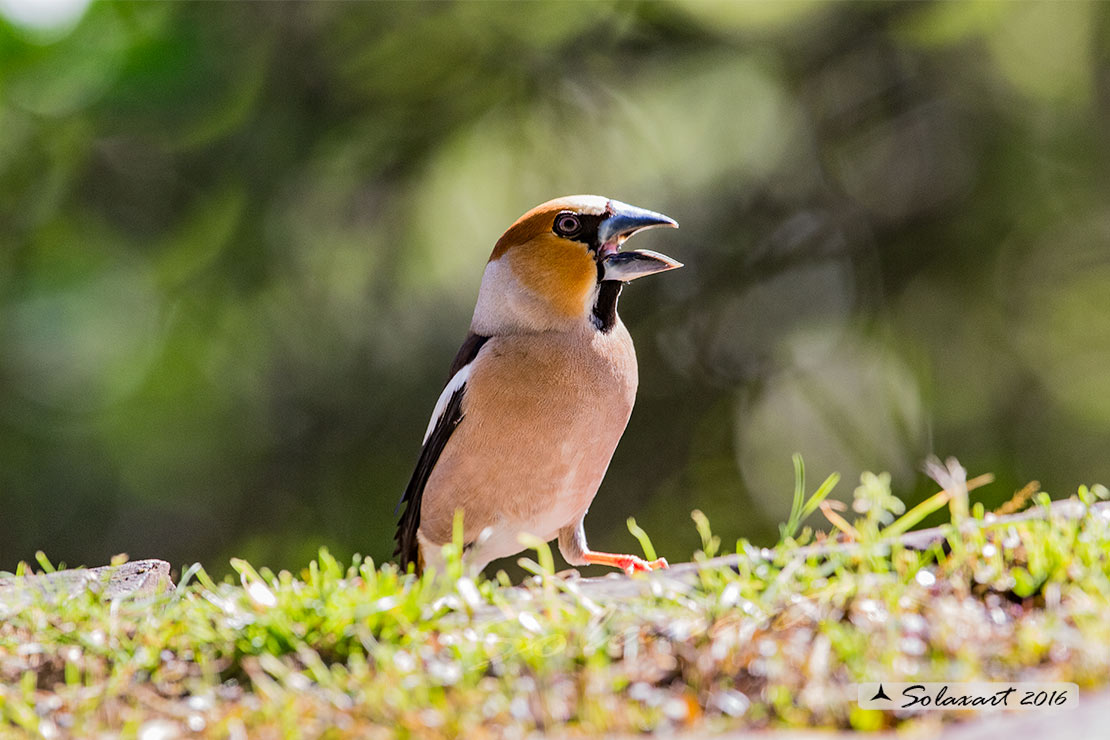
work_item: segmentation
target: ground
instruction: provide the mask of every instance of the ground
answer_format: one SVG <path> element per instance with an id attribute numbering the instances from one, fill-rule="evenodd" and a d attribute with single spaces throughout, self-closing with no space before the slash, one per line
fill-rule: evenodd
<path id="1" fill-rule="evenodd" d="M 967 503 L 970 483 L 951 465 L 942 492 L 907 513 L 889 489 L 889 476 L 866 476 L 856 491 L 851 522 L 825 499 L 829 482 L 806 500 L 801 491 L 778 546 L 759 550 L 742 541 L 725 557 L 704 516 L 694 515 L 704 544 L 692 561 L 659 574 L 584 579 L 552 572 L 551 554 L 541 542 L 524 565 L 535 574 L 522 584 L 468 577 L 452 555 L 446 574 L 417 577 L 364 559 L 341 565 L 325 551 L 301 573 L 258 571 L 244 561 L 232 561 L 239 579 L 216 584 L 200 567 L 188 568 L 175 588 L 155 564 L 128 567 L 81 576 L 30 576 L 28 567 L 0 582 L 0 733 L 85 737 L 107 731 L 149 739 L 200 734 L 212 736 L 499 737 L 543 732 L 565 736 L 668 730 L 702 737 L 753 729 L 932 730 L 965 714 L 900 714 L 858 708 L 854 684 L 863 681 L 1071 681 L 1084 691 L 1083 707 L 1069 722 L 1093 721 L 1090 711 L 1109 701 L 1097 692 L 1110 673 L 1110 507 L 1104 487 L 1084 488 L 1066 502 L 1022 494 L 1011 508 L 1032 503 L 1022 514 L 995 516 Z M 828 536 L 797 529 L 800 521 L 820 507 L 835 527 Z M 928 513 L 948 506 L 952 522 L 935 530 L 909 531 Z M 954 739 L 985 725 L 1012 720 L 996 717 L 945 731 Z M 651 541 L 630 522 L 651 560 Z"/>

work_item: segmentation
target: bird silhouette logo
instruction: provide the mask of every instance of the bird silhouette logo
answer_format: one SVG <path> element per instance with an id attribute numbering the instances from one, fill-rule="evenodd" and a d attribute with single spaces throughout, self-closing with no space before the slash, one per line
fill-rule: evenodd
<path id="1" fill-rule="evenodd" d="M 890 697 L 886 694 L 881 683 L 880 684 L 877 692 L 871 699 L 872 701 L 880 699 L 891 701 Z"/>

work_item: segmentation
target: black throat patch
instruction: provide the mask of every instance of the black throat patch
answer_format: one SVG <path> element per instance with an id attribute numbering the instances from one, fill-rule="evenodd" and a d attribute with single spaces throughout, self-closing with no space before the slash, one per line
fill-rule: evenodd
<path id="1" fill-rule="evenodd" d="M 623 286 L 622 282 L 614 280 L 600 281 L 598 296 L 593 308 L 592 317 L 595 326 L 600 332 L 607 333 L 612 330 L 617 320 L 617 302 Z"/>

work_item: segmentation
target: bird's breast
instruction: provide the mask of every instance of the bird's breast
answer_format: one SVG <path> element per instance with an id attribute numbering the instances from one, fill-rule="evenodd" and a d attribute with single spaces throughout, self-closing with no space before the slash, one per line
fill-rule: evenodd
<path id="1" fill-rule="evenodd" d="M 586 325 L 580 330 L 492 338 L 474 362 L 463 403 L 463 417 L 430 478 L 426 492 L 422 530 L 434 540 L 449 536 L 451 518 L 456 507 L 464 510 L 464 526 L 469 533 L 502 522 L 547 538 L 585 511 L 595 495 L 631 413 L 638 380 L 634 347 L 626 328 L 619 322 L 606 334 Z"/>

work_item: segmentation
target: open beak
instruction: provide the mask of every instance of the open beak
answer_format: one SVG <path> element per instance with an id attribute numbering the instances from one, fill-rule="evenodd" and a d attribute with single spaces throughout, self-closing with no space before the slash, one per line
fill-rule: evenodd
<path id="1" fill-rule="evenodd" d="M 640 231 L 661 226 L 678 228 L 677 222 L 664 215 L 612 200 L 610 206 L 612 214 L 599 224 L 598 237 L 598 259 L 602 269 L 601 279 L 625 282 L 648 275 L 682 267 L 682 264 L 662 254 L 648 250 L 620 251 L 620 247 L 627 238 Z"/>

